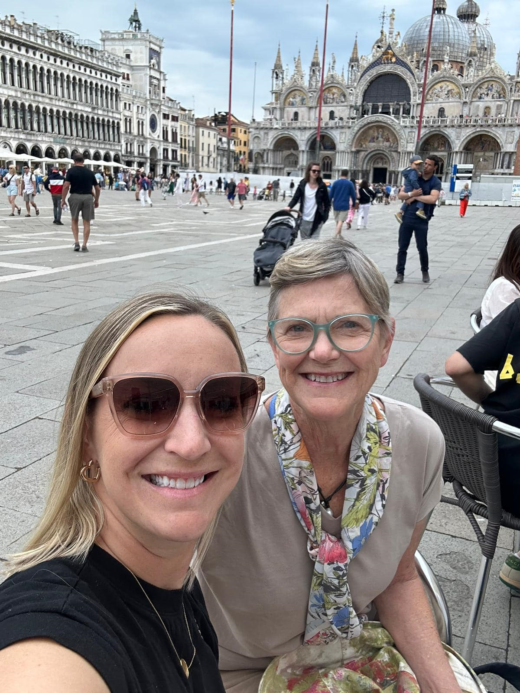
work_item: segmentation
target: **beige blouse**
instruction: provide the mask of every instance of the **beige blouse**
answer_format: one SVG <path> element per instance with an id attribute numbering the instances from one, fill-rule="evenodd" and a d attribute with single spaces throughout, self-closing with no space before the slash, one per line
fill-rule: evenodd
<path id="1" fill-rule="evenodd" d="M 307 552 L 307 537 L 292 507 L 274 446 L 270 418 L 262 405 L 247 435 L 246 458 L 241 478 L 224 507 L 217 531 L 199 576 L 211 619 L 219 639 L 221 671 L 227 693 L 256 693 L 263 672 L 273 657 L 292 651 L 303 642 L 313 564 Z M 391 435 L 393 456 L 387 502 L 382 519 L 350 566 L 348 575 L 354 606 L 357 612 L 370 614 L 373 600 L 388 587 L 409 544 L 416 524 L 431 512 L 440 499 L 444 453 L 444 439 L 437 425 L 425 414 L 413 406 L 384 397 L 379 397 L 384 403 Z M 339 529 L 334 519 L 328 527 L 332 532 Z"/>

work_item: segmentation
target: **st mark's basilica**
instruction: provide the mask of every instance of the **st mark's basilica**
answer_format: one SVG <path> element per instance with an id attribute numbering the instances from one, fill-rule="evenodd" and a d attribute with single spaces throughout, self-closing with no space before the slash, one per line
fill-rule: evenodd
<path id="1" fill-rule="evenodd" d="M 402 37 L 395 27 L 395 10 L 388 17 L 388 30 L 383 14 L 383 26 L 369 56 L 359 56 L 357 38 L 346 69 L 340 68 L 333 53 L 327 69 L 321 64 L 317 45 L 306 77 L 300 54 L 295 60 L 292 74 L 283 65 L 280 45 L 272 73 L 272 100 L 264 108 L 264 120 L 252 123 L 251 139 L 254 172 L 271 176 L 300 175 L 315 155 L 321 70 L 326 69 L 322 109 L 321 166 L 324 178 L 336 178 L 342 168 L 349 168 L 351 176 L 377 182 L 397 183 L 412 153 L 436 154 L 443 160 L 441 175 L 446 180 L 453 164 L 474 164 L 473 175 L 511 173 L 520 147 L 520 52 L 517 61 L 515 75 L 507 74 L 495 60 L 496 46 L 487 24 L 479 23 L 480 8 L 475 0 L 466 0 L 456 9 L 456 16 L 450 15 L 447 0 L 436 0 L 422 134 L 419 144 L 417 138 L 430 20 L 428 15 L 414 23 Z"/>

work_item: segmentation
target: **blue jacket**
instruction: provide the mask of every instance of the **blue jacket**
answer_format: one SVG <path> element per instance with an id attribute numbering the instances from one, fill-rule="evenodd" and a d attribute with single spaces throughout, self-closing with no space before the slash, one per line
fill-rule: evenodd
<path id="1" fill-rule="evenodd" d="M 333 207 L 335 211 L 342 211 L 349 210 L 350 206 L 350 200 L 352 201 L 352 205 L 355 206 L 357 202 L 355 187 L 351 181 L 344 178 L 340 178 L 334 182 L 329 191 L 330 198 L 333 203 Z"/>

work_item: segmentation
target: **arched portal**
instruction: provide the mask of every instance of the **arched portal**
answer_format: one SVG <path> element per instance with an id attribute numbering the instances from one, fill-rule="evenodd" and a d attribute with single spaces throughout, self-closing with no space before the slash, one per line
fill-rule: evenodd
<path id="1" fill-rule="evenodd" d="M 464 146 L 461 163 L 466 164 L 473 164 L 474 168 L 473 173 L 474 177 L 478 177 L 484 173 L 491 173 L 496 169 L 500 168 L 501 150 L 500 144 L 495 137 L 486 133 L 480 133 L 469 139 Z"/>
<path id="2" fill-rule="evenodd" d="M 63 147 L 59 149 L 58 156 L 59 159 L 68 158 L 69 158 L 69 154 L 68 150 L 64 147 Z"/>
<path id="3" fill-rule="evenodd" d="M 45 151 L 45 157 L 50 159 L 54 159 L 56 156 L 56 154 L 54 148 L 50 147 L 47 147 Z"/>
<path id="4" fill-rule="evenodd" d="M 322 178 L 330 180 L 332 178 L 332 174 L 336 158 L 336 145 L 333 138 L 326 134 L 320 135 L 320 165 L 322 170 L 321 174 Z M 316 151 L 317 137 L 313 137 L 309 145 L 308 158 L 308 162 L 316 160 Z"/>
<path id="5" fill-rule="evenodd" d="M 15 154 L 28 154 L 28 148 L 25 144 L 21 143 L 16 146 Z"/>
<path id="6" fill-rule="evenodd" d="M 40 147 L 41 146 L 35 145 L 31 148 L 30 154 L 31 152 L 31 156 L 36 156 L 34 157 L 42 158 L 42 151 Z"/>
<path id="7" fill-rule="evenodd" d="M 380 184 L 390 182 L 390 175 L 391 163 L 389 158 L 386 154 L 380 153 L 376 153 L 367 157 L 364 169 L 366 169 L 368 173 L 368 180 L 373 183 Z"/>
<path id="8" fill-rule="evenodd" d="M 294 138 L 290 136 L 282 136 L 274 142 L 272 156 L 273 173 L 276 175 L 290 175 L 287 171 L 293 172 L 298 167 L 299 161 L 298 153 L 299 149 L 298 144 Z M 254 163 L 257 165 L 264 163 L 263 160 Z M 296 158 L 296 165 L 293 167 L 294 158 Z"/>
<path id="9" fill-rule="evenodd" d="M 150 173 L 155 176 L 156 171 L 158 154 L 157 149 L 153 146 L 150 150 Z"/>

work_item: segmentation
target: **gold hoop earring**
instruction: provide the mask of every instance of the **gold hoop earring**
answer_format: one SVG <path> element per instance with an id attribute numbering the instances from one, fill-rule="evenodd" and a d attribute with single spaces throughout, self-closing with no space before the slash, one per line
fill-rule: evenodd
<path id="1" fill-rule="evenodd" d="M 99 466 L 96 469 L 96 475 L 91 477 L 91 471 L 93 471 L 93 467 L 94 461 L 90 460 L 88 463 L 84 464 L 80 471 L 80 475 L 83 481 L 90 483 L 95 483 L 99 480 L 101 473 Z"/>

